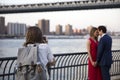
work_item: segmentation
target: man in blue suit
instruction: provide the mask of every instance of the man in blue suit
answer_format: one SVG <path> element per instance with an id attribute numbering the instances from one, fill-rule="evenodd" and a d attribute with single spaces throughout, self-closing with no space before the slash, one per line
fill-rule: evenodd
<path id="1" fill-rule="evenodd" d="M 101 37 L 99 42 L 98 45 L 97 59 L 96 64 L 98 64 L 99 65 L 101 69 L 102 75 L 103 80 L 110 80 L 110 73 L 109 72 L 111 67 L 112 61 L 112 54 L 111 50 L 112 46 L 112 38 L 108 35 L 106 34 L 107 30 L 105 26 L 99 26 L 98 28 L 98 32 Z"/>

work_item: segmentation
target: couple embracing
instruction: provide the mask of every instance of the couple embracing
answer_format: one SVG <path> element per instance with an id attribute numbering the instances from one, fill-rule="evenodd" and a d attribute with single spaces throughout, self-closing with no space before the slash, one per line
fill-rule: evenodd
<path id="1" fill-rule="evenodd" d="M 90 37 L 87 42 L 87 46 L 88 58 L 88 80 L 110 80 L 110 74 L 109 72 L 111 67 L 112 61 L 112 54 L 111 50 L 112 46 L 112 38 L 108 35 L 106 34 L 107 30 L 105 26 L 99 26 L 98 28 L 94 27 L 93 26 L 90 32 Z M 98 40 L 98 36 L 100 36 L 99 42 Z"/>

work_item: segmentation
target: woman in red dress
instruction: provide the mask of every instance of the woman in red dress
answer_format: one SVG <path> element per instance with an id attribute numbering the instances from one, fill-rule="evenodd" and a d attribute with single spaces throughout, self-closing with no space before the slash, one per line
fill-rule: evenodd
<path id="1" fill-rule="evenodd" d="M 88 80 L 102 80 L 102 76 L 101 71 L 99 66 L 96 66 L 95 62 L 96 62 L 97 55 L 97 51 L 98 41 L 97 42 L 98 35 L 97 28 L 93 27 L 92 28 L 90 32 L 90 37 L 87 42 L 87 46 L 88 58 Z"/>

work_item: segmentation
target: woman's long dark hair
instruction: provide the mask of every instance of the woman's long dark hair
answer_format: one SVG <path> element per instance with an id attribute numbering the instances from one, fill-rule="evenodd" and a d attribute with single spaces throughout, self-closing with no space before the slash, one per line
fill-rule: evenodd
<path id="1" fill-rule="evenodd" d="M 27 29 L 26 36 L 26 43 L 25 41 L 24 46 L 27 46 L 29 44 L 42 43 L 42 39 L 43 35 L 42 37 L 42 31 L 37 27 L 30 27 Z"/>

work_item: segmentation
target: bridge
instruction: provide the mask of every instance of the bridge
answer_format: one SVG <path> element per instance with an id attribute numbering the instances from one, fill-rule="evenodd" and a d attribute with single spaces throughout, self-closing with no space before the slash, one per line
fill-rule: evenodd
<path id="1" fill-rule="evenodd" d="M 80 10 L 93 9 L 97 9 L 112 8 L 120 8 L 120 0 L 84 0 L 80 1 L 75 1 L 63 2 L 47 3 L 34 4 L 30 4 L 14 5 L 0 5 L 0 14 L 12 13 L 16 13 L 31 12 L 39 12 L 54 11 L 59 11 L 74 10 Z"/>

